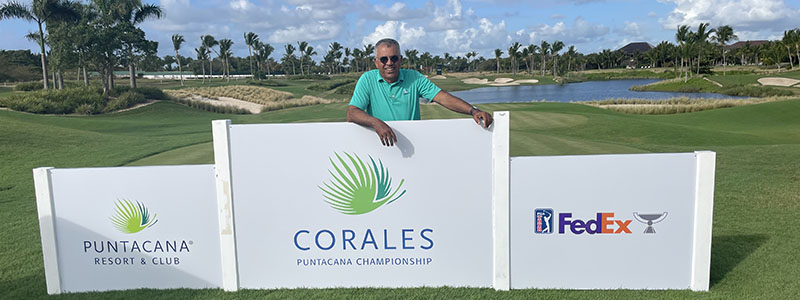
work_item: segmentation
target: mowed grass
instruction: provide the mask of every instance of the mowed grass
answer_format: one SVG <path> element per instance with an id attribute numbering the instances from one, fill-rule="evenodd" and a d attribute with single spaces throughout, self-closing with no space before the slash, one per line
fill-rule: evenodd
<path id="1" fill-rule="evenodd" d="M 287 298 L 342 299 L 363 298 L 386 299 L 494 298 L 509 299 L 637 299 L 650 298 L 753 299 L 795 299 L 800 297 L 800 250 L 800 143 L 800 99 L 675 115 L 628 115 L 579 104 L 549 103 L 485 104 L 483 110 L 511 110 L 511 156 L 615 153 L 717 151 L 717 164 L 710 292 L 605 290 L 601 291 L 541 290 L 494 291 L 490 289 L 458 288 L 249 290 L 232 293 L 215 290 L 143 290 L 46 296 L 45 282 L 31 169 L 42 166 L 67 167 L 85 167 L 157 164 L 212 163 L 211 119 L 232 119 L 234 123 L 275 123 L 343 121 L 346 103 L 339 103 L 281 110 L 255 115 L 222 115 L 199 111 L 169 102 L 161 102 L 128 112 L 90 117 L 55 117 L 0 111 L 0 214 L 5 226 L 0 235 L 0 299 L 282 299 Z M 463 117 L 435 105 L 422 105 L 422 116 L 426 119 Z"/>

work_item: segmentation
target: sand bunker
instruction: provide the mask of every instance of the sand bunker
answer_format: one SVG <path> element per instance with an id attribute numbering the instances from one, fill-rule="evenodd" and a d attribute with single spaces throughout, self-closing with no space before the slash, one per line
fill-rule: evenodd
<path id="1" fill-rule="evenodd" d="M 534 84 L 539 82 L 538 80 L 534 79 L 531 79 L 527 80 L 519 80 L 515 82 L 521 83 L 525 83 Z"/>
<path id="2" fill-rule="evenodd" d="M 448 78 L 442 75 L 437 75 L 430 78 L 433 79 L 445 79 Z"/>
<path id="3" fill-rule="evenodd" d="M 511 78 L 497 78 L 492 81 L 488 81 L 488 79 L 469 78 L 461 80 L 464 84 L 480 84 L 492 86 L 513 86 L 523 84 L 535 84 L 539 82 L 539 81 L 535 79 L 519 80 L 516 81 Z"/>
<path id="4" fill-rule="evenodd" d="M 797 84 L 800 83 L 800 80 L 792 79 L 788 78 L 774 77 L 767 77 L 759 79 L 758 78 L 758 82 L 763 85 L 778 86 L 789 87 Z"/>
<path id="5" fill-rule="evenodd" d="M 468 84 L 488 84 L 488 80 L 486 79 L 470 78 L 466 78 L 468 79 L 463 79 L 462 82 Z"/>

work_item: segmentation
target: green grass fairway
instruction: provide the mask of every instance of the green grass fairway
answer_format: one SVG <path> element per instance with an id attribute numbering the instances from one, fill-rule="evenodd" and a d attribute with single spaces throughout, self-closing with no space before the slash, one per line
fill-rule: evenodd
<path id="1" fill-rule="evenodd" d="M 513 299 L 661 299 L 690 298 L 713 299 L 800 299 L 800 136 L 800 99 L 677 115 L 628 115 L 578 104 L 556 103 L 485 104 L 483 110 L 511 110 L 511 156 L 616 153 L 717 151 L 717 164 L 710 292 L 606 290 L 602 291 L 528 290 L 497 292 L 490 289 L 454 288 L 281 290 L 248 290 L 232 293 L 215 290 L 147 290 L 75 294 L 47 297 L 32 175 L 32 168 L 47 166 L 63 168 L 158 164 L 212 163 L 211 119 L 232 119 L 234 123 L 272 123 L 344 121 L 346 103 L 338 103 L 280 110 L 257 115 L 223 115 L 200 111 L 169 102 L 161 102 L 128 112 L 88 117 L 35 115 L 0 110 L 0 218 L 5 226 L 0 235 L 0 299 L 343 299 L 364 298 L 393 299 L 490 298 Z M 422 105 L 422 116 L 426 119 L 462 117 L 435 105 Z"/>

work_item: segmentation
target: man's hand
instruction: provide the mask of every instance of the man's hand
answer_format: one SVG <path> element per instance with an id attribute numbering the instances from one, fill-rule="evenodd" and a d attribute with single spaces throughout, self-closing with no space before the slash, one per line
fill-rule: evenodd
<path id="1" fill-rule="evenodd" d="M 373 128 L 384 146 L 392 146 L 398 141 L 393 131 L 386 123 L 379 119 L 372 117 L 359 108 L 351 105 L 347 110 L 347 121 L 356 123 L 357 124 Z"/>
<path id="2" fill-rule="evenodd" d="M 384 122 L 382 120 L 376 119 L 376 122 L 373 123 L 373 127 L 379 137 L 383 146 L 392 146 L 398 141 L 392 129 Z"/>
<path id="3" fill-rule="evenodd" d="M 492 115 L 486 112 L 478 110 L 477 110 L 472 114 L 473 118 L 476 122 L 476 123 L 484 128 L 487 128 L 492 124 L 493 120 Z"/>

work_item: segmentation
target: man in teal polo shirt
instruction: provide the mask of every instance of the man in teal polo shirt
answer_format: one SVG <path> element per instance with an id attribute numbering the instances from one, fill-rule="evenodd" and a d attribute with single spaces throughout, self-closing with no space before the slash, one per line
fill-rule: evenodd
<path id="1" fill-rule="evenodd" d="M 493 120 L 491 114 L 484 112 L 462 100 L 442 90 L 417 71 L 405 69 L 400 69 L 402 62 L 399 43 L 393 39 L 382 39 L 376 43 L 376 56 L 374 62 L 378 70 L 371 70 L 364 73 L 357 82 L 347 112 L 347 121 L 370 127 L 376 131 L 383 145 L 392 146 L 398 141 L 393 131 L 384 121 L 407 120 L 420 120 L 420 114 L 419 97 L 427 98 L 455 112 L 472 115 L 476 123 L 488 129 Z"/>

